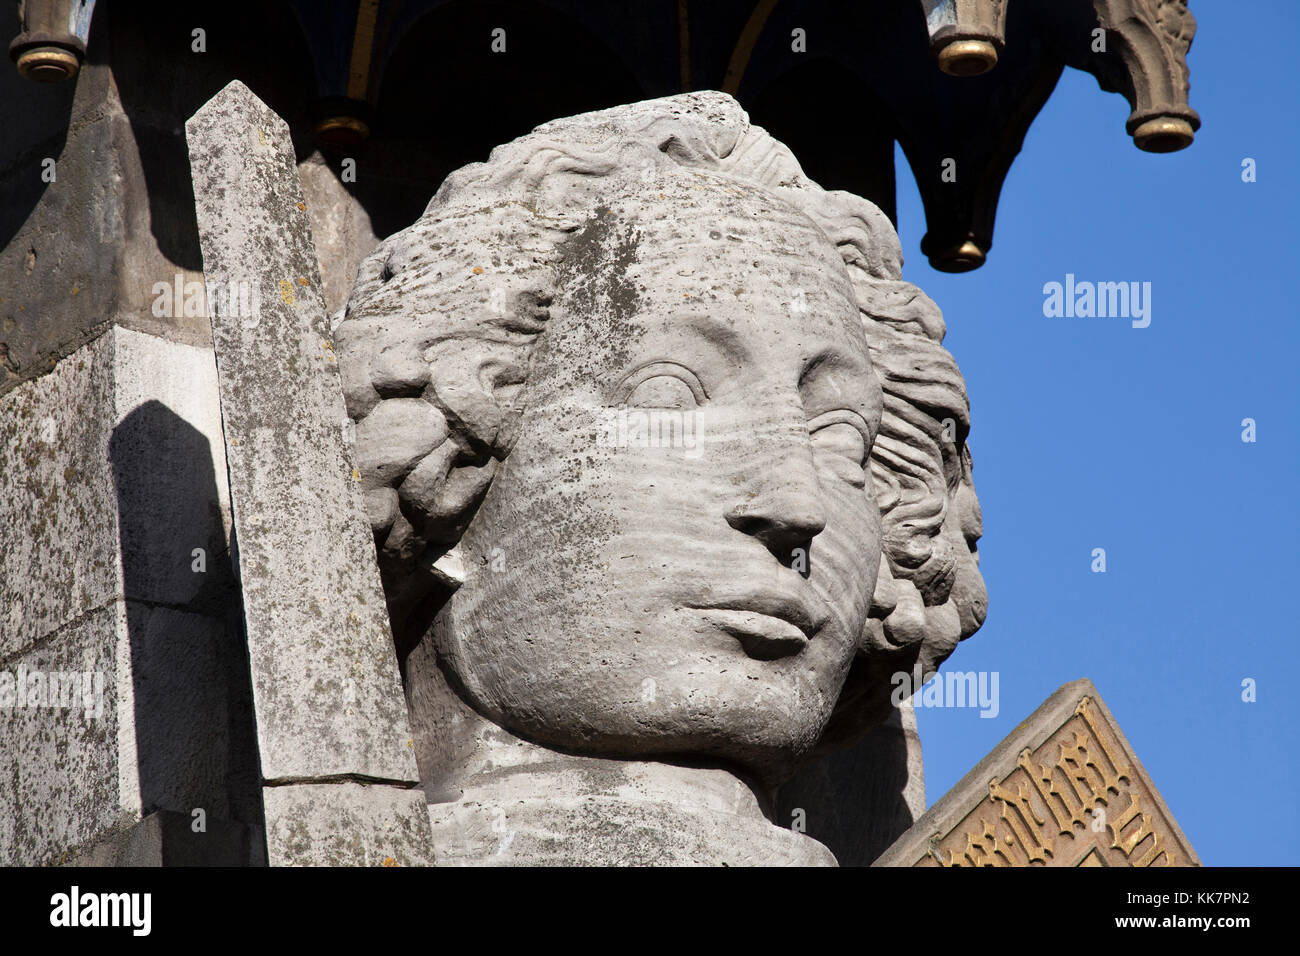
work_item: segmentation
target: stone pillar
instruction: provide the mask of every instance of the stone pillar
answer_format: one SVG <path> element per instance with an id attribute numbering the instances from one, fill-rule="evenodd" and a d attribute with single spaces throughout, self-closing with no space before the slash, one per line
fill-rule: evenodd
<path id="1" fill-rule="evenodd" d="M 372 540 L 344 430 L 346 418 L 317 259 L 288 126 L 238 81 L 230 83 L 186 124 L 215 349 L 254 697 L 270 864 L 400 864 L 432 862 L 431 839 Z"/>

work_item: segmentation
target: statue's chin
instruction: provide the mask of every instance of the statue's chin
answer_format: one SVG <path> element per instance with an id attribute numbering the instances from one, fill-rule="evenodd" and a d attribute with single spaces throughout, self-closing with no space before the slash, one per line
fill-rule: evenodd
<path id="1" fill-rule="evenodd" d="M 788 778 L 815 744 L 825 721 L 803 726 L 796 737 L 789 726 L 759 725 L 753 722 L 762 715 L 753 711 L 748 728 L 732 715 L 695 713 L 689 720 L 639 721 L 634 714 L 609 712 L 575 715 L 570 710 L 531 706 L 525 710 L 503 707 L 500 701 L 469 698 L 465 701 L 479 714 L 521 739 L 567 754 L 615 759 L 656 760 L 692 765 L 724 767 L 773 787 Z"/>
<path id="2" fill-rule="evenodd" d="M 808 714 L 798 728 L 775 721 L 756 708 L 743 712 L 694 713 L 688 716 L 644 720 L 626 706 L 627 701 L 586 698 L 587 707 L 581 714 L 562 704 L 537 685 L 506 686 L 490 696 L 475 696 L 455 673 L 444 673 L 445 681 L 474 713 L 521 739 L 566 754 L 615 759 L 656 760 L 705 766 L 726 767 L 773 787 L 787 778 L 814 746 L 829 716 Z"/>

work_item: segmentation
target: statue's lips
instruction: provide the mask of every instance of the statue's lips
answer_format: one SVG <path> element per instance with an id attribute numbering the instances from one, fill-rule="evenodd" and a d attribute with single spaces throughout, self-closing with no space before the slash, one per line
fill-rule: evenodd
<path id="1" fill-rule="evenodd" d="M 750 657 L 763 660 L 770 660 L 797 654 L 807 646 L 810 640 L 829 620 L 829 610 L 810 601 L 779 595 L 761 595 L 730 601 L 711 602 L 695 606 L 706 620 L 735 637 Z"/>

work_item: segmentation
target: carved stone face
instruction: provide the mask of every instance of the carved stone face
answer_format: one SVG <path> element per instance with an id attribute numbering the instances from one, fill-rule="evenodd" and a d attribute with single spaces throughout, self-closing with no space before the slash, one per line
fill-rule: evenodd
<path id="1" fill-rule="evenodd" d="M 876 642 L 900 648 L 926 642 L 928 652 L 946 657 L 960 641 L 972 636 L 982 625 L 987 613 L 987 591 L 980 571 L 976 543 L 982 535 L 982 514 L 972 478 L 969 452 L 953 442 L 945 441 L 928 447 L 934 457 L 926 466 L 946 488 L 941 524 L 933 530 L 936 540 L 928 546 L 923 535 L 903 540 L 927 556 L 941 549 L 946 561 L 927 560 L 918 581 L 892 575 L 886 567 L 878 576 L 870 628 L 876 635 Z M 935 403 L 928 412 L 936 425 L 957 420 L 964 414 L 954 394 L 932 388 Z M 903 505 L 905 517 L 919 508 L 914 501 Z M 938 503 L 922 501 L 920 507 L 934 508 Z"/>
<path id="2" fill-rule="evenodd" d="M 950 514 L 945 518 L 944 534 L 950 536 L 957 559 L 955 579 L 950 598 L 958 610 L 958 639 L 963 640 L 973 635 L 983 624 L 987 614 L 988 600 L 987 590 L 980 571 L 976 543 L 982 535 L 982 515 L 979 502 L 967 463 L 963 478 L 950 506 Z"/>
<path id="3" fill-rule="evenodd" d="M 761 191 L 702 176 L 665 194 L 644 190 L 591 221 L 568 241 L 552 315 L 531 359 L 516 440 L 459 544 L 466 578 L 434 623 L 442 662 L 476 708 L 510 730 L 541 742 L 595 753 L 717 755 L 765 772 L 778 772 L 813 745 L 828 721 L 866 620 L 881 553 L 879 516 L 866 464 L 881 416 L 881 395 L 845 266 L 833 245 L 805 218 Z"/>

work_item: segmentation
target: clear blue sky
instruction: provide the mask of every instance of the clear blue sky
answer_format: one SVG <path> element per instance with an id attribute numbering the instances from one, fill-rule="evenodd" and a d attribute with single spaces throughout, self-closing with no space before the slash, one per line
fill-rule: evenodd
<path id="1" fill-rule="evenodd" d="M 1293 865 L 1300 855 L 1297 676 L 1300 454 L 1300 330 L 1295 286 L 1300 275 L 1300 89 L 1294 52 L 1300 33 L 1300 5 L 1290 0 L 1202 0 L 1189 4 L 1200 25 L 1190 55 L 1191 101 L 1204 123 L 1191 148 L 1163 156 L 1137 151 L 1123 128 L 1130 108 L 1121 96 L 1101 92 L 1092 76 L 1069 69 L 1032 128 L 1003 188 L 992 251 L 983 269 L 957 277 L 934 272 L 918 249 L 924 226 L 921 203 L 899 152 L 899 225 L 907 278 L 925 288 L 946 312 L 949 347 L 965 373 L 972 402 L 972 448 L 985 525 L 980 557 L 991 599 L 984 629 L 958 649 L 945 667 L 1000 672 L 1001 714 L 982 720 L 975 709 L 918 710 L 931 804 L 1057 687 L 1079 677 L 1091 677 L 1204 863 L 1211 865 Z M 1044 318 L 1042 285 L 1068 274 L 1092 281 L 1150 281 L 1152 324 L 1137 330 L 1122 318 Z M 1257 421 L 1257 443 L 1242 443 L 1242 418 Z M 1242 159 L 1257 161 L 1257 183 L 1242 183 Z M 1105 548 L 1107 573 L 1092 573 L 1092 549 Z M 1257 681 L 1257 702 L 1241 700 L 1245 678 Z"/>

